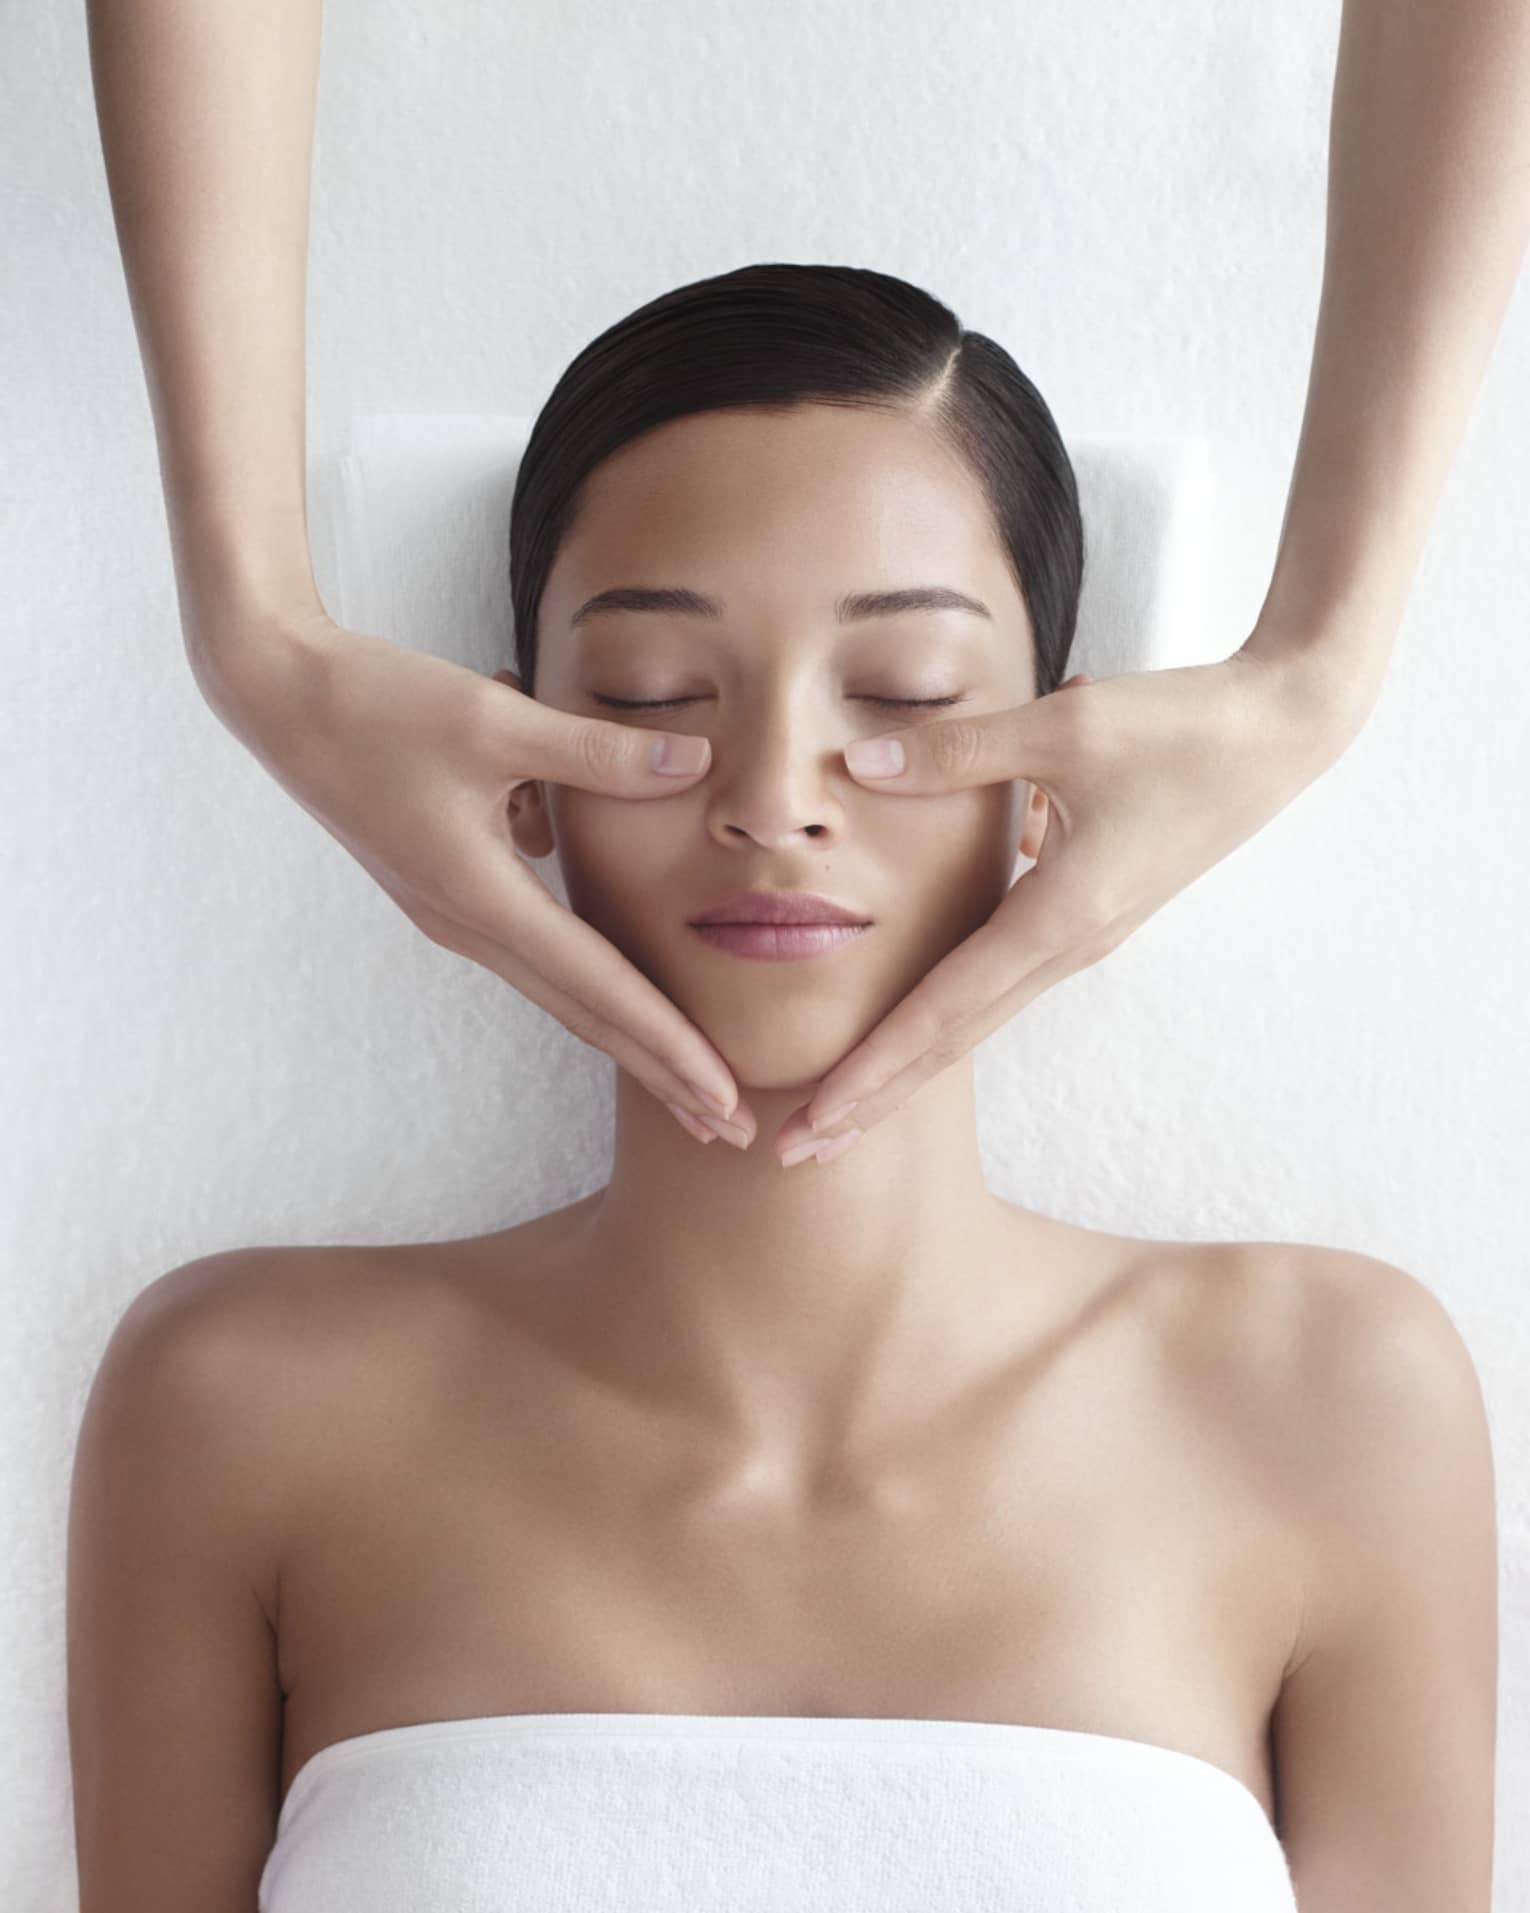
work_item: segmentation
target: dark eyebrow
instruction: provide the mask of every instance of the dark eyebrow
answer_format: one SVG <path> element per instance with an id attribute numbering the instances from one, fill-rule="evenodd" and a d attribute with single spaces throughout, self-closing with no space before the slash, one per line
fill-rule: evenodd
<path id="1" fill-rule="evenodd" d="M 853 594 L 840 599 L 833 608 L 836 622 L 842 624 L 908 612 L 950 609 L 962 610 L 992 621 L 993 615 L 985 603 L 962 592 L 943 586 L 920 586 L 884 591 Z M 604 612 L 650 612 L 715 619 L 724 617 L 724 607 L 716 600 L 685 588 L 611 587 L 596 594 L 583 603 L 570 620 L 571 629 Z"/>

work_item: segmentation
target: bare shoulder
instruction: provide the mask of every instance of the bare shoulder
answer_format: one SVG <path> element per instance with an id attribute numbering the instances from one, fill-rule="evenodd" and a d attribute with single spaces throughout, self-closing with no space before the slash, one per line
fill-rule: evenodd
<path id="1" fill-rule="evenodd" d="M 176 1266 L 147 1285 L 128 1305 L 108 1345 L 101 1369 L 133 1363 L 149 1393 L 171 1386 L 210 1438 L 217 1438 L 232 1494 L 253 1527 L 267 1502 L 274 1522 L 284 1520 L 302 1483 L 317 1480 L 321 1456 L 335 1445 L 316 1438 L 322 1427 L 332 1435 L 349 1417 L 335 1413 L 345 1399 L 359 1396 L 362 1377 L 377 1374 L 377 1356 L 384 1343 L 397 1341 L 398 1298 L 408 1291 L 398 1264 L 388 1249 L 267 1245 L 213 1253 Z"/>
<path id="2" fill-rule="evenodd" d="M 250 1907 L 275 1828 L 285 1692 L 280 1623 L 282 1572 L 295 1524 L 334 1504 L 335 1471 L 348 1444 L 329 1433 L 357 1424 L 344 1378 L 361 1371 L 347 1353 L 377 1343 L 369 1324 L 384 1317 L 362 1277 L 374 1258 L 326 1251 L 245 1249 L 196 1258 L 164 1273 L 134 1295 L 110 1333 L 82 1413 L 70 1486 L 66 1583 L 69 1734 L 82 1905 Z"/>
<path id="3" fill-rule="evenodd" d="M 209 1406 L 222 1399 L 250 1412 L 258 1399 L 253 1385 L 263 1370 L 282 1356 L 281 1331 L 295 1327 L 291 1299 L 299 1291 L 299 1269 L 314 1278 L 324 1264 L 311 1264 L 307 1253 L 260 1248 L 223 1251 L 187 1261 L 158 1276 L 132 1298 L 115 1327 L 102 1362 L 103 1371 L 130 1362 L 155 1382 L 172 1381 L 187 1395 L 205 1393 Z M 310 1280 L 305 1293 L 319 1295 L 326 1286 Z"/>
<path id="4" fill-rule="evenodd" d="M 1399 1364 L 1431 1362 L 1475 1375 L 1467 1347 L 1448 1309 L 1424 1281 L 1393 1264 L 1368 1254 L 1329 1246 L 1286 1242 L 1208 1243 L 1196 1284 L 1195 1304 L 1215 1331 L 1234 1333 L 1253 1380 L 1266 1373 L 1285 1393 L 1298 1382 L 1317 1399 L 1336 1388 L 1342 1393 L 1368 1374 L 1378 1382 L 1400 1375 Z"/>
<path id="5" fill-rule="evenodd" d="M 1296 1346 L 1294 1415 L 1299 1423 L 1315 1508 L 1331 1517 L 1336 1534 L 1350 1534 L 1349 1523 L 1367 1504 L 1374 1513 L 1392 1493 L 1425 1496 L 1435 1489 L 1448 1501 L 1454 1482 L 1464 1501 L 1494 1496 L 1491 1445 L 1484 1392 L 1469 1346 L 1448 1307 L 1423 1280 L 1389 1262 L 1353 1251 L 1308 1248 L 1310 1298 Z M 1484 1512 L 1474 1505 L 1469 1519 Z"/>
<path id="6" fill-rule="evenodd" d="M 1480 1402 L 1480 1386 L 1468 1346 L 1447 1306 L 1423 1280 L 1394 1264 L 1364 1253 L 1327 1246 L 1285 1243 L 1233 1244 L 1260 1347 L 1277 1352 L 1286 1365 L 1281 1380 L 1300 1389 L 1301 1414 L 1369 1415 L 1389 1407 L 1395 1412 L 1425 1412 L 1438 1391 L 1465 1391 Z"/>
<path id="7" fill-rule="evenodd" d="M 302 1364 L 327 1364 L 370 1332 L 384 1332 L 406 1287 L 399 1252 L 390 1247 L 320 1246 L 254 1246 L 214 1253 L 181 1264 L 149 1283 L 131 1303 L 125 1316 L 139 1332 L 172 1336 L 202 1361 L 241 1365 L 252 1382 L 265 1362 L 299 1363 L 298 1374 L 286 1366 L 289 1379 L 298 1380 Z"/>
<path id="8" fill-rule="evenodd" d="M 1458 1414 L 1482 1415 L 1481 1387 L 1467 1345 L 1449 1311 L 1424 1281 L 1386 1260 L 1337 1247 L 1289 1242 L 1229 1242 L 1197 1245 L 1199 1253 L 1187 1259 L 1172 1321 L 1194 1364 L 1194 1387 L 1205 1400 L 1222 1403 L 1274 1483 L 1306 1514 L 1319 1504 L 1340 1458 L 1351 1457 L 1351 1469 L 1406 1426 L 1426 1431 L 1433 1416 L 1454 1403 Z"/>
<path id="9" fill-rule="evenodd" d="M 1385 1525 L 1423 1527 L 1432 1496 L 1440 1520 L 1459 1519 L 1476 1553 L 1494 1528 L 1496 1495 L 1489 1425 L 1481 1382 L 1467 1342 L 1448 1308 L 1425 1282 L 1397 1265 L 1360 1252 L 1303 1244 L 1234 1244 L 1246 1331 L 1236 1373 L 1249 1412 L 1298 1508 L 1309 1545 L 1307 1622 L 1293 1655 L 1293 1669 L 1308 1651 L 1326 1601 L 1354 1592 L 1355 1563 L 1363 1563 L 1365 1538 Z"/>
<path id="10" fill-rule="evenodd" d="M 217 1389 L 258 1441 L 272 1472 L 290 1459 L 286 1493 L 295 1517 L 300 1494 L 322 1489 L 324 1467 L 339 1468 L 374 1439 L 379 1428 L 408 1410 L 408 1393 L 440 1396 L 446 1367 L 482 1328 L 474 1304 L 472 1241 L 442 1243 L 259 1246 L 214 1253 L 178 1266 L 149 1284 L 129 1306 L 121 1333 L 177 1346 L 181 1366 Z M 495 1268 L 511 1264 L 508 1246 Z"/>

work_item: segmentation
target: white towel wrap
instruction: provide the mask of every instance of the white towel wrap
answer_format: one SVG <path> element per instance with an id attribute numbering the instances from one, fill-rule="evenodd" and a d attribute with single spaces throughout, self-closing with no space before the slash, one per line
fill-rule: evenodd
<path id="1" fill-rule="evenodd" d="M 1284 1851 L 1257 1797 L 1232 1773 L 1197 1756 L 1149 1743 L 1087 1732 L 994 1722 L 865 1718 L 573 1713 L 496 1716 L 416 1724 L 360 1735 L 320 1749 L 294 1777 L 259 1887 L 258 1913 L 817 1913 L 1297 1913 Z"/>

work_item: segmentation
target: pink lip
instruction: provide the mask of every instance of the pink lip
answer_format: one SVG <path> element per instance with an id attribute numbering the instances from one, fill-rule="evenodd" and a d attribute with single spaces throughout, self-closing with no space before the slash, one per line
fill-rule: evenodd
<path id="1" fill-rule="evenodd" d="M 827 953 L 868 933 L 870 923 L 770 923 L 726 922 L 691 925 L 705 941 L 735 956 L 771 961 L 793 960 Z"/>
<path id="2" fill-rule="evenodd" d="M 691 923 L 696 927 L 719 925 L 790 926 L 866 926 L 869 921 L 862 913 L 831 898 L 802 891 L 775 891 L 760 889 L 737 893 L 705 908 Z"/>

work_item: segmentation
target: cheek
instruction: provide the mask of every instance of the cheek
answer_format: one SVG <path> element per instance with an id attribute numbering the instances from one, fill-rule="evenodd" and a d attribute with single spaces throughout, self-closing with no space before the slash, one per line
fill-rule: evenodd
<path id="1" fill-rule="evenodd" d="M 911 867 L 938 871 L 941 881 L 952 885 L 985 887 L 1006 881 L 1017 857 L 1025 805 L 1012 783 L 980 787 L 935 798 L 898 800 L 898 810 L 888 824 L 878 819 L 878 829 L 896 829 L 895 851 Z"/>
<path id="2" fill-rule="evenodd" d="M 547 807 L 559 866 L 572 910 L 581 917 L 596 923 L 621 919 L 629 904 L 647 898 L 650 909 L 657 888 L 667 881 L 667 867 L 674 853 L 676 838 L 673 821 L 643 814 L 665 807 L 662 798 L 650 805 L 623 802 L 560 785 L 547 788 Z"/>
<path id="3" fill-rule="evenodd" d="M 867 820 L 863 841 L 888 879 L 884 889 L 891 907 L 899 907 L 910 940 L 904 950 L 916 974 L 925 972 L 991 918 L 1015 881 L 1023 806 L 1014 801 L 1012 784 L 996 784 L 930 798 L 886 799 Z"/>

